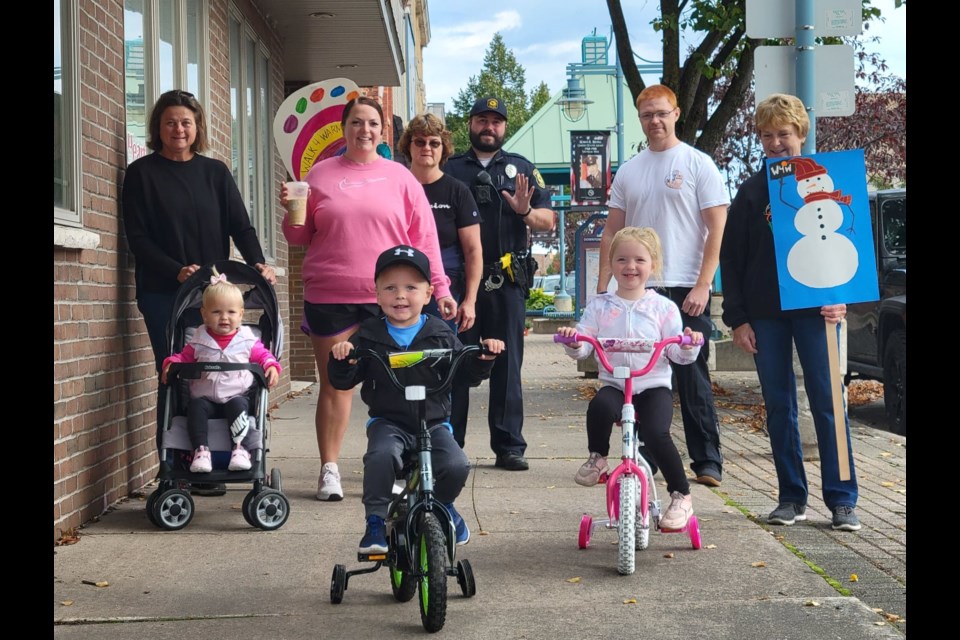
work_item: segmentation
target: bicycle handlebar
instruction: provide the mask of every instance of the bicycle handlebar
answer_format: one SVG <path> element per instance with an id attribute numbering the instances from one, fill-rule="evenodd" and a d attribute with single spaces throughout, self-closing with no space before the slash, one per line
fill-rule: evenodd
<path id="1" fill-rule="evenodd" d="M 396 352 L 385 354 L 366 348 L 354 348 L 347 355 L 345 359 L 351 360 L 369 358 L 379 363 L 387 374 L 392 383 L 398 390 L 402 391 L 407 387 L 399 381 L 392 369 L 405 368 L 417 365 L 427 360 L 433 360 L 437 362 L 444 359 L 450 359 L 451 363 L 447 374 L 438 386 L 426 389 L 426 394 L 445 393 L 451 387 L 458 368 L 468 354 L 485 355 L 495 355 L 482 345 L 467 345 L 456 353 L 451 349 L 433 349 L 417 351 Z"/>
<path id="2" fill-rule="evenodd" d="M 608 338 L 599 340 L 591 336 L 578 333 L 570 337 L 563 336 L 558 334 L 554 336 L 554 343 L 567 344 L 579 342 L 587 342 L 594 347 L 601 365 L 609 372 L 613 373 L 613 366 L 607 358 L 607 352 L 627 352 L 644 353 L 654 351 L 646 366 L 639 370 L 631 370 L 631 377 L 636 377 L 644 375 L 652 369 L 665 347 L 670 344 L 688 345 L 701 344 L 703 342 L 695 343 L 691 336 L 685 335 L 672 336 L 658 342 L 650 339 Z"/>

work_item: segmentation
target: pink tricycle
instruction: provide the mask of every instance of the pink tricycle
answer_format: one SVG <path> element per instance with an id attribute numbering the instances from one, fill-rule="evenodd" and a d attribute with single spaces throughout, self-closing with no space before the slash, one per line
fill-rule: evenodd
<path id="1" fill-rule="evenodd" d="M 633 378 L 645 375 L 652 369 L 666 346 L 670 344 L 694 344 L 689 336 L 674 336 L 659 342 L 647 339 L 597 339 L 587 335 L 577 334 L 571 337 L 554 336 L 554 341 L 560 343 L 586 342 L 594 346 L 600 364 L 616 378 L 624 380 L 624 404 L 621 412 L 622 442 L 623 446 L 622 461 L 606 478 L 606 502 L 609 519 L 596 521 L 587 513 L 581 519 L 578 541 L 579 548 L 584 549 L 588 547 L 594 527 L 601 526 L 618 531 L 618 572 L 623 575 L 633 574 L 635 567 L 635 551 L 648 548 L 651 523 L 663 533 L 687 533 L 694 549 L 701 549 L 701 538 L 697 519 L 694 514 L 683 529 L 669 530 L 659 528 L 660 505 L 649 464 L 638 452 L 643 443 L 639 439 L 636 428 L 635 408 L 631 402 L 633 387 Z M 652 357 L 642 369 L 633 371 L 624 366 L 612 366 L 607 357 L 606 352 L 636 352 L 647 353 L 652 351 Z"/>

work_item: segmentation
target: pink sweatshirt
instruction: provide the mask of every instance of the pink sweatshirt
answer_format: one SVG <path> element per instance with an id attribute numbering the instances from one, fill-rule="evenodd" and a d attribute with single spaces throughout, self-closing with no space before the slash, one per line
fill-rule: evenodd
<path id="1" fill-rule="evenodd" d="M 439 299 L 450 295 L 449 280 L 443 269 L 434 217 L 422 186 L 402 164 L 381 158 L 369 164 L 358 164 L 338 155 L 315 164 L 303 179 L 311 185 L 307 204 L 308 216 L 303 227 L 290 227 L 285 217 L 282 225 L 284 236 L 292 244 L 309 246 L 303 264 L 304 297 L 307 302 L 318 304 L 351 304 L 376 303 L 374 267 L 380 253 L 401 243 L 420 249 L 430 260 L 434 296 Z"/>

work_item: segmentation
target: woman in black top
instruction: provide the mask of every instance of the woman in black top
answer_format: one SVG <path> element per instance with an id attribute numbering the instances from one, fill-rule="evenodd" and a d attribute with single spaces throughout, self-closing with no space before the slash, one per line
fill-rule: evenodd
<path id="1" fill-rule="evenodd" d="M 122 192 L 123 214 L 127 239 L 136 261 L 136 293 L 138 308 L 144 316 L 158 371 L 169 347 L 166 343 L 166 326 L 172 312 L 174 297 L 179 286 L 202 265 L 229 258 L 231 237 L 248 265 L 253 265 L 271 284 L 275 284 L 274 270 L 266 264 L 260 244 L 232 175 L 224 162 L 200 155 L 208 147 L 204 111 L 192 94 L 177 89 L 161 94 L 150 115 L 148 146 L 154 152 L 131 163 L 126 171 Z"/>
<path id="2" fill-rule="evenodd" d="M 411 160 L 410 170 L 423 187 L 434 214 L 445 273 L 450 279 L 451 294 L 459 305 L 457 318 L 447 322 L 454 331 L 465 331 L 473 326 L 476 318 L 476 297 L 483 267 L 478 208 L 471 192 L 462 182 L 444 173 L 440 168 L 453 152 L 452 136 L 437 116 L 429 113 L 412 118 L 398 143 L 398 151 Z M 441 317 L 435 299 L 425 308 L 426 312 Z"/>

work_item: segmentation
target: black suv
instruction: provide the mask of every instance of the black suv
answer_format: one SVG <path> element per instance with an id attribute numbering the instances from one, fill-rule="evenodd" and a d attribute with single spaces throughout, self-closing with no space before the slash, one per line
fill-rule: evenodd
<path id="1" fill-rule="evenodd" d="M 906 189 L 889 189 L 869 193 L 870 210 L 877 263 L 880 301 L 847 305 L 847 382 L 854 377 L 879 380 L 883 381 L 885 407 L 893 432 L 905 435 L 906 431 L 906 209 Z"/>

